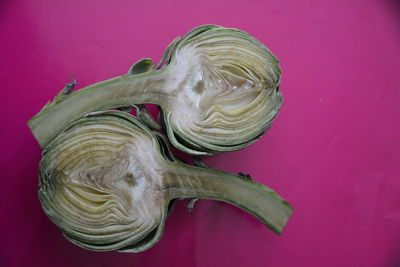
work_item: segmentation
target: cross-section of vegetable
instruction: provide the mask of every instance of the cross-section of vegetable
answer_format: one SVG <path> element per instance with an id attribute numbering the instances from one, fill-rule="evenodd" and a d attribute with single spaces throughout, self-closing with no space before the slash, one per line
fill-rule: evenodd
<path id="1" fill-rule="evenodd" d="M 188 153 L 198 155 L 209 155 L 227 151 L 233 151 L 244 147 L 255 141 L 266 131 L 277 114 L 282 103 L 282 96 L 279 91 L 280 71 L 277 58 L 260 42 L 250 35 L 242 31 L 213 25 L 206 25 L 194 29 L 184 36 L 173 41 L 166 50 L 159 64 L 154 67 L 149 59 L 142 60 L 133 66 L 127 74 L 79 90 L 70 94 L 61 93 L 28 123 L 40 146 L 44 147 L 69 124 L 91 112 L 148 103 L 156 104 L 161 108 L 168 137 L 174 146 Z"/>
<path id="2" fill-rule="evenodd" d="M 163 140 L 134 116 L 120 111 L 107 111 L 93 113 L 71 124 L 44 149 L 40 167 L 40 181 L 39 196 L 46 214 L 61 228 L 68 239 L 79 246 L 94 250 L 117 250 L 131 252 L 140 252 L 152 246 L 161 238 L 170 201 L 177 198 L 199 198 L 220 200 L 234 205 L 250 213 L 276 233 L 281 233 L 292 211 L 291 207 L 273 191 L 265 186 L 237 175 L 209 168 L 200 168 L 184 164 L 174 159 Z"/>

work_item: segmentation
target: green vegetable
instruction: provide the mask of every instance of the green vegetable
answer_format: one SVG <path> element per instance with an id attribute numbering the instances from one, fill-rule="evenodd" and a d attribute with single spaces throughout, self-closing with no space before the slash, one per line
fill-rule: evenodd
<path id="1" fill-rule="evenodd" d="M 168 137 L 173 145 L 188 153 L 196 155 L 210 155 L 223 152 L 237 150 L 247 146 L 259 138 L 270 126 L 282 105 L 282 96 L 279 91 L 280 75 L 281 71 L 276 57 L 261 43 L 253 37 L 239 30 L 212 25 L 206 25 L 194 29 L 181 38 L 175 39 L 167 48 L 159 64 L 153 68 L 151 60 L 144 59 L 133 65 L 127 74 L 95 84 L 71 93 L 71 86 L 64 90 L 40 112 L 29 121 L 29 126 L 40 145 L 43 149 L 69 124 L 91 112 L 149 103 L 156 104 L 161 108 Z"/>
<path id="2" fill-rule="evenodd" d="M 119 111 L 106 111 L 93 113 L 72 123 L 54 138 L 43 151 L 43 157 L 40 164 L 40 181 L 39 196 L 44 209 L 53 222 L 59 226 L 70 241 L 82 247 L 93 250 L 117 250 L 129 252 L 140 252 L 152 246 L 161 238 L 170 202 L 178 198 L 196 198 L 220 200 L 234 205 L 250 213 L 276 233 L 281 233 L 292 211 L 291 207 L 273 191 L 267 187 L 237 175 L 213 169 L 190 166 L 177 161 L 170 152 L 162 136 L 153 132 L 138 119 L 130 114 Z"/>

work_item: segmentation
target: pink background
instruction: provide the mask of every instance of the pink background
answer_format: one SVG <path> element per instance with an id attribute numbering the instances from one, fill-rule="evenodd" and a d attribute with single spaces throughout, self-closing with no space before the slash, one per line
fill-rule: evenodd
<path id="1" fill-rule="evenodd" d="M 288 266 L 400 266 L 400 120 L 400 3 L 393 1 L 354 0 L 350 1 L 257 1 L 208 0 L 198 1 L 169 0 L 165 1 L 0 1 L 0 76 L 1 122 L 0 266 Z M 250 33 L 267 45 L 281 60 L 283 71 L 281 87 L 285 98 L 284 106 L 272 128 L 259 142 L 244 150 L 207 159 L 209 165 L 229 171 L 251 173 L 254 179 L 273 188 L 293 205 L 295 211 L 282 237 L 278 237 L 253 218 L 238 209 L 220 202 L 199 201 L 193 212 L 188 213 L 182 201 L 167 222 L 165 235 L 155 247 L 141 254 L 97 253 L 84 250 L 69 243 L 43 213 L 37 198 L 37 171 L 41 152 L 25 123 L 70 80 L 71 73 L 75 74 L 79 87 L 126 73 L 133 62 L 145 56 L 158 61 L 164 49 L 172 39 L 196 26 L 209 23 L 239 28 Z"/>

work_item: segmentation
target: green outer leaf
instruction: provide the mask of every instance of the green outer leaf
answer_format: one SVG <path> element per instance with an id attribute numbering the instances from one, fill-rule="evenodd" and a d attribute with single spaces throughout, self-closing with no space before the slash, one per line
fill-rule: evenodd
<path id="1" fill-rule="evenodd" d="M 135 75 L 144 73 L 150 71 L 153 65 L 153 63 L 151 59 L 145 58 L 140 60 L 134 64 L 132 66 L 128 72 L 128 74 Z"/>

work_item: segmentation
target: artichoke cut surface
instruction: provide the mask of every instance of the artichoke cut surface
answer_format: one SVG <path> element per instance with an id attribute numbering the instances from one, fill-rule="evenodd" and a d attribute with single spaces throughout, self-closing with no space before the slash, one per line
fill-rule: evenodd
<path id="1" fill-rule="evenodd" d="M 73 123 L 54 139 L 43 152 L 43 157 L 40 164 L 40 183 L 39 196 L 46 214 L 61 228 L 68 239 L 79 246 L 94 250 L 117 250 L 133 252 L 139 252 L 153 246 L 161 238 L 170 200 L 178 198 L 196 198 L 220 200 L 234 205 L 250 213 L 276 233 L 281 233 L 292 211 L 291 207 L 272 190 L 267 187 L 237 175 L 213 169 L 190 166 L 174 160 L 163 140 L 132 115 L 117 111 L 108 111 L 90 115 Z"/>
<path id="2" fill-rule="evenodd" d="M 280 75 L 281 71 L 278 64 L 278 59 L 260 42 L 250 35 L 239 30 L 212 25 L 205 25 L 194 29 L 182 37 L 174 40 L 167 48 L 158 66 L 152 66 L 151 60 L 145 59 L 138 62 L 124 75 L 86 87 L 66 95 L 64 90 L 29 121 L 29 125 L 42 149 L 69 124 L 91 112 L 148 103 L 159 105 L 162 111 L 165 128 L 171 143 L 179 149 L 194 155 L 208 155 L 241 149 L 256 141 L 269 127 L 281 107 L 283 97 L 279 91 Z"/>

